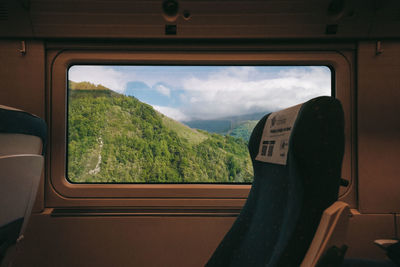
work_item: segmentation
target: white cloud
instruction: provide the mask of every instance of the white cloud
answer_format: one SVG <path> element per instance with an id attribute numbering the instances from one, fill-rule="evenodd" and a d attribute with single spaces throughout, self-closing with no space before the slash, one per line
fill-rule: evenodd
<path id="1" fill-rule="evenodd" d="M 229 70 L 224 70 L 209 76 L 206 80 L 193 77 L 188 78 L 183 81 L 183 88 L 188 96 L 190 104 L 183 107 L 183 113 L 190 117 L 206 119 L 244 114 L 263 111 L 273 111 L 285 108 L 303 102 L 320 95 L 329 95 L 331 86 L 330 81 L 330 73 L 326 68 L 316 67 L 299 67 L 281 71 L 273 78 L 262 78 L 263 73 L 258 71 L 253 68 L 236 67 Z"/>
<path id="2" fill-rule="evenodd" d="M 163 95 L 170 97 L 174 95 L 173 90 L 179 90 L 178 100 L 180 107 L 153 106 L 155 109 L 169 117 L 182 121 L 188 120 L 192 118 L 209 119 L 259 112 L 279 110 L 303 102 L 320 95 L 329 95 L 331 86 L 329 69 L 324 67 L 299 67 L 283 68 L 279 71 L 271 69 L 252 67 L 223 67 L 218 70 L 212 66 L 208 72 L 205 66 L 201 72 L 194 72 L 162 68 L 158 69 L 154 66 L 141 68 L 137 66 L 133 67 L 127 66 L 117 68 L 112 66 L 77 66 L 72 66 L 69 72 L 69 79 L 76 82 L 87 81 L 97 84 L 101 84 L 119 93 L 124 92 L 129 81 L 142 81 Z M 174 87 L 168 87 L 164 85 L 169 82 L 173 82 Z"/>
<path id="3" fill-rule="evenodd" d="M 181 111 L 178 109 L 169 107 L 153 105 L 153 108 L 159 112 L 170 118 L 172 118 L 178 121 L 187 121 L 191 119 L 191 118 L 186 115 Z"/>
<path id="4" fill-rule="evenodd" d="M 157 85 L 155 85 L 154 88 L 160 93 L 166 96 L 170 97 L 171 91 L 172 90 L 163 85 L 159 84 Z"/>
<path id="5" fill-rule="evenodd" d="M 133 79 L 133 74 L 127 75 L 126 73 L 115 70 L 111 67 L 105 66 L 81 66 L 77 65 L 71 67 L 69 71 L 69 80 L 77 82 L 87 81 L 96 84 L 101 84 L 104 86 L 109 88 L 114 91 L 121 93 L 126 89 L 127 82 Z"/>

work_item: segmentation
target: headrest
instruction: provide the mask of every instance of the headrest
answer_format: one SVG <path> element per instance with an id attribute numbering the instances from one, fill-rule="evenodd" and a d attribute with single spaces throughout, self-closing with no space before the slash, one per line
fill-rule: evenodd
<path id="1" fill-rule="evenodd" d="M 310 100 L 304 103 L 276 112 L 268 114 L 256 125 L 249 142 L 249 149 L 252 159 L 256 161 L 282 165 L 286 165 L 290 151 L 298 151 L 296 158 L 302 158 L 308 162 L 318 158 L 322 151 L 329 152 L 329 149 L 338 150 L 343 150 L 344 134 L 344 117 L 342 108 L 340 102 L 336 99 L 332 97 L 322 96 Z"/>
<path id="2" fill-rule="evenodd" d="M 283 165 L 286 165 L 287 158 L 289 147 L 289 141 L 292 130 L 300 109 L 302 105 L 300 104 L 271 114 L 268 117 L 264 126 L 262 137 L 259 148 L 259 151 L 257 155 L 256 160 L 266 162 Z"/>
<path id="3" fill-rule="evenodd" d="M 9 107 L 0 105 L 0 133 L 15 134 L 22 134 L 31 135 L 39 137 L 42 141 L 44 147 L 46 143 L 47 135 L 47 127 L 45 121 L 37 116 L 24 111 Z M 44 152 L 44 148 L 42 151 Z"/>

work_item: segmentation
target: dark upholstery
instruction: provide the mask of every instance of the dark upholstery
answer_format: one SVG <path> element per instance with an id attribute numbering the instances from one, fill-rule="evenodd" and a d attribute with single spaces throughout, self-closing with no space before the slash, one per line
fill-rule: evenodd
<path id="1" fill-rule="evenodd" d="M 23 134 L 36 136 L 42 139 L 43 146 L 42 153 L 44 155 L 46 141 L 47 137 L 47 127 L 45 122 L 40 118 L 36 116 L 26 112 L 18 110 L 7 109 L 0 107 L 0 133 L 6 133 Z"/>
<path id="2" fill-rule="evenodd" d="M 15 244 L 17 239 L 18 239 L 21 228 L 23 224 L 24 218 L 21 218 L 0 227 L 0 263 L 6 254 L 8 247 Z"/>
<path id="3" fill-rule="evenodd" d="M 212 256 L 206 266 L 299 266 L 303 259 L 312 240 L 319 223 L 323 211 L 337 200 L 344 149 L 344 117 L 340 101 L 330 97 L 318 97 L 303 104 L 294 125 L 289 142 L 289 148 L 287 165 L 281 165 L 262 162 L 255 160 L 259 150 L 260 141 L 266 120 L 270 114 L 261 119 L 254 129 L 249 142 L 249 148 L 254 170 L 254 180 L 246 203 L 241 213 Z"/>

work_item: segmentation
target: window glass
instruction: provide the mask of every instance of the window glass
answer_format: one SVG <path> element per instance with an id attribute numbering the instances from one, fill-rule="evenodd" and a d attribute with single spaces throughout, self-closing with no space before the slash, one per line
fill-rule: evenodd
<path id="1" fill-rule="evenodd" d="M 331 70 L 324 66 L 120 66 L 98 65 L 73 65 L 68 72 L 68 108 L 67 177 L 70 182 L 77 183 L 251 183 L 253 176 L 252 166 L 247 148 L 247 142 L 255 125 L 265 114 L 291 106 L 321 95 L 331 95 Z"/>

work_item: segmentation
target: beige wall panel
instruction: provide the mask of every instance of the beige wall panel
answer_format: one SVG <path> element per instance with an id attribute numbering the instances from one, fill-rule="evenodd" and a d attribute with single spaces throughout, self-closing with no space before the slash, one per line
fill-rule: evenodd
<path id="1" fill-rule="evenodd" d="M 203 266 L 231 226 L 236 217 L 168 217 L 134 216 L 130 215 L 126 216 L 56 217 L 43 214 L 38 214 L 33 216 L 27 231 L 17 259 L 13 266 L 18 267 L 28 266 L 37 267 L 57 266 L 59 267 L 82 266 Z M 384 238 L 394 238 L 393 215 L 371 214 L 355 214 L 350 220 L 346 244 L 350 246 L 345 257 L 353 258 L 386 259 L 385 253 L 373 244 L 374 240 Z"/>
<path id="2" fill-rule="evenodd" d="M 346 243 L 349 247 L 346 254 L 346 258 L 382 259 L 386 259 L 385 252 L 373 243 L 375 239 L 391 239 L 394 235 L 394 224 L 393 215 L 389 214 L 354 214 L 354 216 L 350 218 Z"/>
<path id="3" fill-rule="evenodd" d="M 0 72 L 0 105 L 5 105 L 17 108 L 37 115 L 44 118 L 45 112 L 45 86 L 44 53 L 44 47 L 43 42 L 37 41 L 26 41 L 26 53 L 23 54 L 18 51 L 21 47 L 21 40 L 0 40 L 0 61 L 1 65 Z M 37 201 L 32 211 L 41 211 L 43 207 L 44 193 L 44 185 L 42 176 L 39 187 Z"/>
<path id="4" fill-rule="evenodd" d="M 359 175 L 359 205 L 361 213 L 381 213 L 400 212 L 400 191 L 399 187 L 400 179 L 400 153 L 400 80 L 400 42 L 390 41 L 381 41 L 383 53 L 376 55 L 376 42 L 363 42 L 359 44 L 358 63 L 358 151 L 359 163 L 358 167 Z"/>
<path id="5" fill-rule="evenodd" d="M 154 217 L 146 216 L 72 217 L 52 217 L 48 215 L 34 215 L 31 223 L 28 227 L 25 240 L 18 258 L 13 267 L 33 266 L 44 267 L 50 266 L 65 267 L 93 266 L 100 267 L 121 266 L 203 266 L 211 255 L 235 219 L 235 217 Z"/>
<path id="6" fill-rule="evenodd" d="M 2 66 L 0 69 L 0 104 L 6 105 L 21 109 L 35 114 L 43 118 L 45 110 L 44 99 L 45 90 L 44 85 L 45 74 L 44 63 L 44 47 L 43 42 L 37 41 L 26 41 L 26 54 L 23 54 L 18 51 L 21 47 L 21 40 L 0 40 L 0 61 Z"/>

